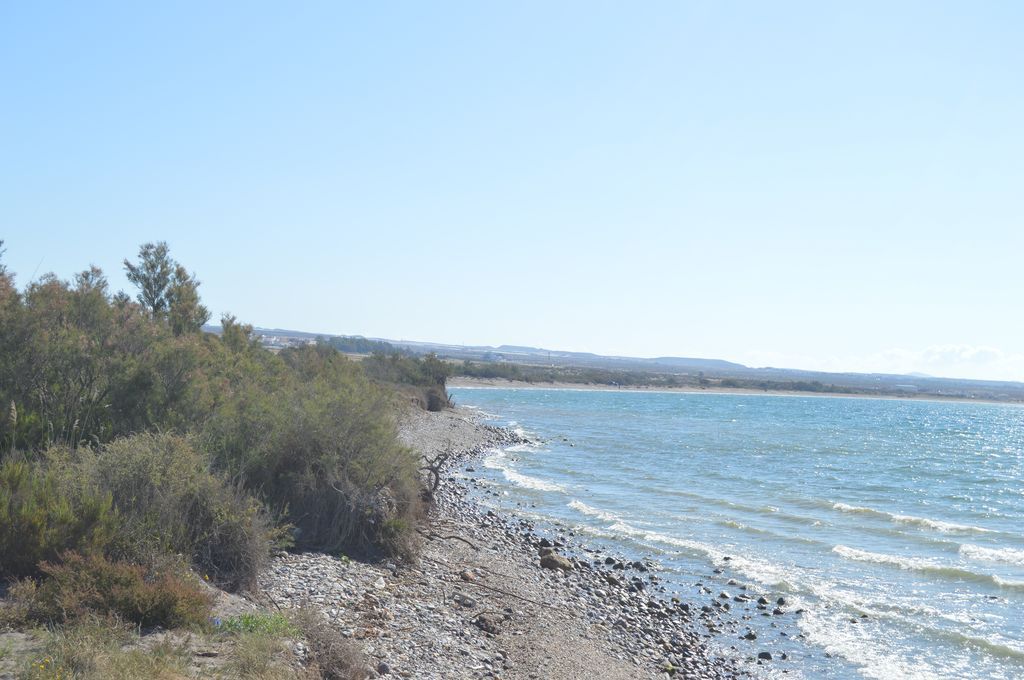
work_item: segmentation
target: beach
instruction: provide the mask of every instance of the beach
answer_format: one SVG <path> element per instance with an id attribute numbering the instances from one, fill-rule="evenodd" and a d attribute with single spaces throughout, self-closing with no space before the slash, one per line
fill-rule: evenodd
<path id="1" fill-rule="evenodd" d="M 1021 402 L 994 399 L 972 398 L 957 396 L 946 396 L 931 394 L 883 394 L 805 391 L 798 390 L 758 389 L 743 387 L 701 386 L 660 386 L 622 385 L 618 386 L 586 383 L 516 381 L 500 378 L 455 377 L 448 380 L 448 387 L 452 389 L 518 389 L 602 391 L 617 392 L 621 391 L 657 393 L 704 394 L 718 394 L 774 396 L 817 398 L 837 398 L 978 403 L 1017 404 Z"/>
<path id="2" fill-rule="evenodd" d="M 419 678 L 566 678 L 597 677 L 619 679 L 646 677 L 733 678 L 747 675 L 735 660 L 720 658 L 693 621 L 727 612 L 729 604 L 708 615 L 696 602 L 674 601 L 658 592 L 657 565 L 634 556 L 588 553 L 585 546 L 566 533 L 538 530 L 531 521 L 510 513 L 489 512 L 467 498 L 474 489 L 473 471 L 484 453 L 523 441 L 514 431 L 482 425 L 471 411 L 458 408 L 440 413 L 408 412 L 400 425 L 403 441 L 428 456 L 449 446 L 457 455 L 444 473 L 428 526 L 422 530 L 422 553 L 413 563 L 368 564 L 316 554 L 279 554 L 261 582 L 262 595 L 281 608 L 307 603 L 317 607 L 348 636 L 361 642 L 377 675 Z M 566 569 L 541 567 L 540 552 L 564 556 Z"/>

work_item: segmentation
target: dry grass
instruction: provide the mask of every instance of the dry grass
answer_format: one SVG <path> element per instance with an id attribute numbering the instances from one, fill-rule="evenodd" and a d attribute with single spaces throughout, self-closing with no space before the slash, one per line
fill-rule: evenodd
<path id="1" fill-rule="evenodd" d="M 292 654 L 288 647 L 288 641 L 272 634 L 261 632 L 240 634 L 234 639 L 228 663 L 223 670 L 222 677 L 226 680 L 230 678 L 261 680 L 295 680 L 306 679 L 311 680 L 316 676 L 299 667 L 294 663 Z"/>
<path id="2" fill-rule="evenodd" d="M 328 623 L 319 612 L 312 609 L 300 608 L 291 613 L 293 623 L 302 633 L 308 648 L 308 667 L 324 680 L 364 680 L 370 676 L 361 651 L 350 641 L 343 637 L 339 631 Z"/>
<path id="3" fill-rule="evenodd" d="M 188 653 L 184 647 L 164 642 L 146 650 L 131 648 L 130 643 L 138 638 L 133 629 L 112 619 L 88 618 L 73 625 L 48 630 L 40 652 L 26 664 L 19 676 L 20 680 L 95 680 L 117 678 L 121 680 L 183 680 L 188 677 Z"/>

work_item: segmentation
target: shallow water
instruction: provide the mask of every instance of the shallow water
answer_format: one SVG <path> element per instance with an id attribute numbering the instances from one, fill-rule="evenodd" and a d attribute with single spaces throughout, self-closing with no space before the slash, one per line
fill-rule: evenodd
<path id="1" fill-rule="evenodd" d="M 789 670 L 787 677 L 950 678 L 1024 678 L 1024 408 L 989 404 L 810 397 L 608 391 L 454 388 L 457 404 L 481 409 L 492 422 L 520 427 L 544 441 L 542 445 L 516 447 L 489 455 L 477 475 L 499 487 L 502 505 L 526 507 L 538 516 L 563 523 L 624 555 L 650 554 L 666 568 L 662 576 L 686 593 L 698 579 L 719 590 L 731 577 L 787 599 L 806 613 L 788 616 L 791 634 L 782 638 L 768 619 L 751 622 L 762 627 L 758 642 L 800 660 L 772 668 Z M 726 568 L 713 582 L 707 577 L 714 566 Z"/>

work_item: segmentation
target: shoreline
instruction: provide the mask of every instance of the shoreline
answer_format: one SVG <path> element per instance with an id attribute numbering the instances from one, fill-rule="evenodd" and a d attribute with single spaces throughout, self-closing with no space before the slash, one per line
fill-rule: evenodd
<path id="1" fill-rule="evenodd" d="M 372 677 L 551 679 L 598 677 L 608 680 L 687 678 L 711 680 L 757 677 L 758 649 L 752 646 L 742 661 L 738 655 L 725 656 L 726 637 L 740 624 L 741 601 L 732 602 L 736 623 L 725 624 L 730 604 L 707 598 L 671 598 L 661 585 L 657 562 L 597 551 L 566 531 L 546 528 L 517 512 L 485 508 L 474 499 L 476 494 L 498 493 L 471 475 L 485 454 L 525 441 L 512 430 L 484 424 L 478 415 L 459 407 L 438 413 L 408 412 L 400 424 L 401 439 L 422 456 L 448 449 L 455 453 L 444 469 L 428 522 L 420 529 L 421 553 L 411 562 L 362 563 L 323 554 L 278 554 L 260 583 L 262 595 L 278 607 L 313 605 L 346 636 L 362 643 Z"/>
<path id="2" fill-rule="evenodd" d="M 453 377 L 447 381 L 447 388 L 452 389 L 506 389 L 584 391 L 638 393 L 740 395 L 747 396 L 778 397 L 838 398 L 924 402 L 982 403 L 1024 408 L 1024 402 L 927 394 L 923 395 L 891 395 L 833 392 L 815 392 L 792 390 L 766 390 L 747 388 L 713 387 L 704 388 L 691 386 L 663 387 L 652 387 L 632 385 L 614 386 L 584 383 L 514 381 L 502 378 Z"/>

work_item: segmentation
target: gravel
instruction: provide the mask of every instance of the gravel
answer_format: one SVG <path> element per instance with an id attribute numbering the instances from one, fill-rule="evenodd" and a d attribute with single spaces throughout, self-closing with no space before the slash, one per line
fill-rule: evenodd
<path id="1" fill-rule="evenodd" d="M 384 562 L 369 564 L 324 554 L 278 554 L 260 580 L 262 595 L 281 608 L 311 605 L 347 637 L 361 641 L 373 675 L 409 678 L 725 678 L 748 677 L 752 674 L 736 656 L 725 656 L 709 631 L 726 632 L 738 625 L 716 600 L 685 602 L 666 596 L 657 579 L 658 564 L 599 554 L 565 536 L 540 537 L 532 521 L 510 514 L 505 515 L 479 507 L 471 498 L 475 480 L 452 475 L 454 468 L 466 469 L 487 450 L 525 441 L 515 432 L 482 424 L 462 408 L 439 413 L 411 412 L 401 422 L 402 441 L 426 456 L 448 448 L 456 452 L 438 490 L 429 523 L 422 528 L 422 551 L 415 563 Z"/>

